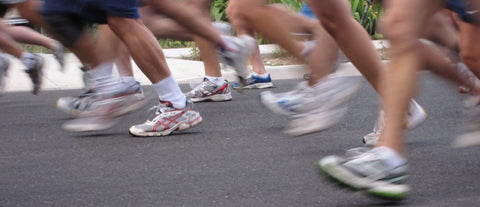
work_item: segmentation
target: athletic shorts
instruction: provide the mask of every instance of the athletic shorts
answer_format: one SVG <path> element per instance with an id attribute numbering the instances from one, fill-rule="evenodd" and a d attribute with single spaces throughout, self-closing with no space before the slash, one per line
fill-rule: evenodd
<path id="1" fill-rule="evenodd" d="M 309 6 L 305 3 L 303 3 L 300 12 L 299 10 L 299 14 L 310 18 L 317 19 L 316 15 L 314 13 Z"/>
<path id="2" fill-rule="evenodd" d="M 479 22 L 480 20 L 478 17 L 479 16 L 478 12 L 480 11 L 472 9 L 472 7 L 469 2 L 470 0 L 448 0 L 447 3 L 447 7 L 451 10 L 458 14 L 462 21 L 470 23 Z"/>
<path id="3" fill-rule="evenodd" d="M 128 18 L 137 19 L 139 18 L 139 14 L 137 4 L 137 0 L 45 0 L 43 7 L 42 12 L 48 14 L 57 13 L 74 14 L 89 22 L 103 24 L 107 23 L 107 16 L 111 15 Z"/>

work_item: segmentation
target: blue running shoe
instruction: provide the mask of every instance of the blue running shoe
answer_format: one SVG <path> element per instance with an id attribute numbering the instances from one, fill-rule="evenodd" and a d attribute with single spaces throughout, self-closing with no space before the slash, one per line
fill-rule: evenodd
<path id="1" fill-rule="evenodd" d="M 264 78 L 254 75 L 256 74 L 251 74 L 249 78 L 247 78 L 245 82 L 246 83 L 242 88 L 242 85 L 238 82 L 234 82 L 232 85 L 233 88 L 254 89 L 271 88 L 273 87 L 273 84 L 269 73 L 267 77 L 268 78 Z"/>

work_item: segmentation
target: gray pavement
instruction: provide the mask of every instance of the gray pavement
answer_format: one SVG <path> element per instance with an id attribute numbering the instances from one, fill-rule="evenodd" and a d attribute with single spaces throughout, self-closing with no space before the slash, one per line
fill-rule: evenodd
<path id="1" fill-rule="evenodd" d="M 262 90 L 248 90 L 243 93 L 232 92 L 234 98 L 231 102 L 201 103 L 196 104 L 205 120 L 199 126 L 171 136 L 156 138 L 133 138 L 127 133 L 128 126 L 145 121 L 147 107 L 124 118 L 122 122 L 108 130 L 92 133 L 72 133 L 61 130 L 61 124 L 70 118 L 53 107 L 56 99 L 62 96 L 80 94 L 80 90 L 43 91 L 37 97 L 27 92 L 10 92 L 0 98 L 0 135 L 2 143 L 0 147 L 0 206 L 193 206 L 229 206 L 322 206 L 348 207 L 363 206 L 467 207 L 478 206 L 480 202 L 479 189 L 480 152 L 478 147 L 463 149 L 453 149 L 449 146 L 457 131 L 461 118 L 465 111 L 460 102 L 462 95 L 458 94 L 455 86 L 440 81 L 429 73 L 422 73 L 425 78 L 422 82 L 418 100 L 429 113 L 429 117 L 424 124 L 410 132 L 407 143 L 409 148 L 411 196 L 405 201 L 394 203 L 368 197 L 363 194 L 341 189 L 321 178 L 314 164 L 321 157 L 332 154 L 342 154 L 346 149 L 361 146 L 361 137 L 370 131 L 377 114 L 377 97 L 371 87 L 366 84 L 352 103 L 347 116 L 333 128 L 318 133 L 292 138 L 281 133 L 282 126 L 289 122 L 285 117 L 272 114 L 259 104 L 258 95 Z M 298 79 L 274 80 L 277 92 L 289 90 L 294 87 Z M 144 86 L 148 97 L 154 97 L 154 91 L 150 86 Z M 182 85 L 182 90 L 187 90 L 189 85 Z M 156 100 L 153 98 L 149 104 L 154 105 Z"/>

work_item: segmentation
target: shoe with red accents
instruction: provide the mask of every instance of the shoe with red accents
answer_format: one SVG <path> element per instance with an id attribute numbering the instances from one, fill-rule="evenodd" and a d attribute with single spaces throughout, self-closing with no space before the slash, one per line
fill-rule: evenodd
<path id="1" fill-rule="evenodd" d="M 229 87 L 228 82 L 226 81 L 220 86 L 218 86 L 206 78 L 204 78 L 203 82 L 199 85 L 190 91 L 186 93 L 185 92 L 185 96 L 193 102 L 212 101 L 228 101 L 232 99 L 231 91 Z"/>
<path id="2" fill-rule="evenodd" d="M 185 108 L 181 109 L 175 108 L 173 106 L 170 102 L 164 102 L 160 101 L 160 104 L 152 108 L 155 112 L 146 122 L 142 124 L 136 125 L 130 127 L 129 131 L 131 135 L 140 137 L 159 136 L 165 136 L 170 134 L 175 131 L 185 130 L 194 126 L 200 123 L 202 119 L 199 112 L 191 101 L 187 101 Z"/>

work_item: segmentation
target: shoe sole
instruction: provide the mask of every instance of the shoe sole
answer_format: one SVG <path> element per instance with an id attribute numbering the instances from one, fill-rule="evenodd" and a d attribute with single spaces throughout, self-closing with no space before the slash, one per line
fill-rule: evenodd
<path id="1" fill-rule="evenodd" d="M 228 101 L 232 100 L 232 95 L 230 94 L 216 94 L 211 96 L 199 98 L 190 98 L 191 101 L 195 103 L 200 102 L 210 101 L 215 102 Z"/>
<path id="2" fill-rule="evenodd" d="M 62 126 L 63 129 L 67 131 L 76 132 L 80 132 L 97 131 L 104 130 L 112 127 L 115 125 L 119 122 L 120 118 L 111 118 L 107 121 L 103 123 L 95 123 L 94 117 L 82 117 L 80 118 L 65 122 Z M 83 123 L 77 123 L 82 121 L 79 120 L 83 120 Z M 93 119 L 90 122 L 89 119 Z"/>
<path id="3" fill-rule="evenodd" d="M 340 108 L 332 109 L 318 113 L 313 112 L 313 113 L 304 117 L 294 119 L 284 128 L 283 132 L 291 136 L 299 136 L 308 134 L 328 129 L 336 124 L 341 121 L 341 120 L 345 115 L 347 110 L 347 106 L 343 107 L 341 106 Z"/>
<path id="4" fill-rule="evenodd" d="M 246 89 L 259 89 L 272 88 L 274 87 L 272 82 L 267 82 L 269 83 L 258 83 L 250 85 L 242 86 L 244 87 L 239 86 L 235 86 L 234 88 L 232 85 L 232 88 L 237 89 L 237 90 L 241 88 Z"/>
<path id="5" fill-rule="evenodd" d="M 135 132 L 134 128 L 135 126 L 130 127 L 129 132 L 132 136 L 137 137 L 158 137 L 170 135 L 172 132 L 177 131 L 182 131 L 188 129 L 197 125 L 201 123 L 203 119 L 202 118 L 200 115 L 198 118 L 192 121 L 189 122 L 191 123 L 179 122 L 178 124 L 171 128 L 167 130 L 156 132 Z"/>

